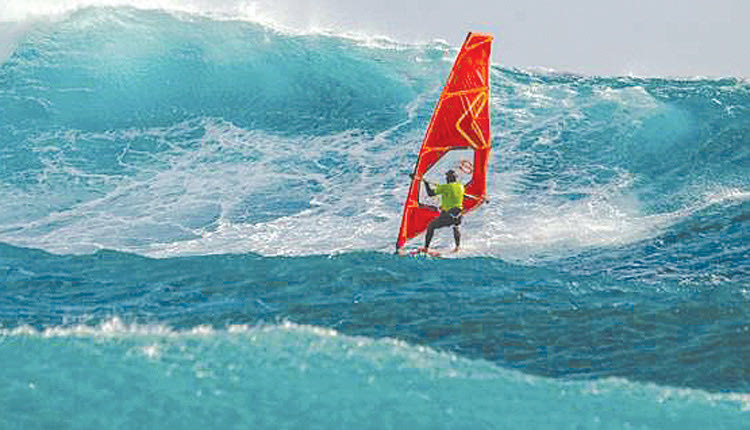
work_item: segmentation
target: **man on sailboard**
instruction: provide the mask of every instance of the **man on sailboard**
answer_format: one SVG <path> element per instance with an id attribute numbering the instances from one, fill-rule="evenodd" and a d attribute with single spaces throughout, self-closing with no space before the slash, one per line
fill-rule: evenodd
<path id="1" fill-rule="evenodd" d="M 486 200 L 488 167 L 492 148 L 490 108 L 490 52 L 493 38 L 490 34 L 469 33 L 455 61 L 435 108 L 420 148 L 408 194 L 404 204 L 396 245 L 396 253 L 404 253 L 408 241 L 423 233 L 427 232 L 425 251 L 429 249 L 434 229 L 453 225 L 457 251 L 460 247 L 460 229 L 461 215 L 476 209 Z M 428 184 L 427 188 L 435 195 L 441 195 L 440 212 L 419 200 L 425 187 L 420 186 L 424 177 L 444 156 L 451 154 L 442 165 L 449 164 L 451 159 L 459 153 L 453 150 L 466 150 L 465 155 L 472 161 L 470 177 L 465 181 L 466 189 L 455 180 L 439 186 Z M 464 196 L 453 199 L 444 192 L 444 188 L 459 189 Z M 439 255 L 439 252 L 427 252 L 428 255 Z"/>
<path id="2" fill-rule="evenodd" d="M 453 225 L 453 232 L 455 243 L 454 253 L 460 251 L 460 242 L 461 236 L 459 227 L 461 222 L 463 208 L 464 190 L 464 185 L 457 181 L 456 173 L 452 170 L 448 170 L 445 175 L 447 184 L 439 184 L 433 189 L 427 181 L 423 179 L 426 189 L 427 194 L 431 197 L 437 195 L 441 195 L 440 212 L 438 217 L 429 223 L 426 232 L 424 248 L 420 248 L 420 252 L 429 253 L 429 247 L 432 240 L 435 229 Z"/>

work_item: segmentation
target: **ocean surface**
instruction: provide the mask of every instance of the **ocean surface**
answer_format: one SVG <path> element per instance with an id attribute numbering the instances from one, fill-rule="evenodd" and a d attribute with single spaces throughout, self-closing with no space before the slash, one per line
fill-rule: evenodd
<path id="1" fill-rule="evenodd" d="M 406 44 L 384 38 L 285 30 L 266 24 L 184 12 L 94 7 L 40 19 L 0 24 L 0 333 L 0 429 L 269 428 L 742 429 L 750 424 L 750 83 L 741 79 L 594 77 L 491 66 L 493 152 L 488 203 L 464 219 L 462 254 L 446 259 L 400 257 L 393 253 L 409 176 L 433 108 L 459 47 L 442 43 Z M 452 232 L 441 229 L 434 240 L 438 249 L 452 246 Z M 493 48 L 502 59 L 502 39 Z"/>

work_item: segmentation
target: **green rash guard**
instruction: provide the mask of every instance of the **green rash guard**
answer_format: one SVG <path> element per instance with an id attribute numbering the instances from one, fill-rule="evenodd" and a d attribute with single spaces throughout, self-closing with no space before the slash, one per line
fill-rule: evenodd
<path id="1" fill-rule="evenodd" d="M 447 211 L 455 207 L 463 209 L 464 185 L 458 182 L 451 182 L 453 183 L 439 184 L 435 189 L 435 194 L 443 196 L 441 198 L 440 210 Z"/>

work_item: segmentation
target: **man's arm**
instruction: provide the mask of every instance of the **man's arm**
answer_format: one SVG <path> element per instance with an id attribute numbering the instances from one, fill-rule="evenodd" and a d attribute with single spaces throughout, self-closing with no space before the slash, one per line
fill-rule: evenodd
<path id="1" fill-rule="evenodd" d="M 423 182 L 425 185 L 426 191 L 428 195 L 428 196 L 432 197 L 436 195 L 435 191 L 432 189 L 428 181 L 424 179 L 423 178 Z"/>
<path id="2" fill-rule="evenodd" d="M 430 184 L 426 179 L 422 179 L 425 185 L 426 191 L 428 195 L 428 196 L 432 197 L 438 194 L 431 188 Z M 410 178 L 414 179 L 414 173 L 410 173 L 412 174 L 409 174 Z"/>
<path id="3" fill-rule="evenodd" d="M 489 199 L 488 199 L 485 197 L 480 197 L 469 194 L 464 194 L 465 197 L 468 197 L 475 200 L 479 200 L 481 202 L 485 202 L 489 203 Z"/>

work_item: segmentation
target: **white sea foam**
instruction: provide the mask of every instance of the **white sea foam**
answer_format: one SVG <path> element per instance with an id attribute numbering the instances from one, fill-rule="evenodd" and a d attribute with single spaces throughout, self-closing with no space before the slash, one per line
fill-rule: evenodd
<path id="1" fill-rule="evenodd" d="M 187 141 L 158 156 L 159 162 L 171 166 L 165 170 L 156 170 L 146 167 L 133 177 L 108 178 L 115 184 L 105 195 L 31 221 L 5 226 L 2 240 L 19 245 L 37 247 L 59 253 L 85 253 L 104 248 L 135 252 L 158 257 L 176 255 L 255 252 L 267 255 L 293 255 L 340 252 L 349 249 L 371 249 L 383 246 L 382 237 L 398 227 L 397 191 L 405 192 L 403 183 L 395 190 L 382 189 L 372 179 L 365 176 L 368 168 L 392 171 L 382 177 L 390 179 L 401 173 L 392 170 L 393 157 L 403 157 L 403 149 L 381 153 L 369 151 L 371 144 L 381 144 L 387 133 L 374 137 L 348 132 L 332 136 L 307 139 L 288 139 L 245 131 L 224 122 L 208 121 L 203 124 L 207 132 L 197 141 Z M 277 189 L 278 199 L 290 198 L 307 199 L 309 209 L 261 222 L 247 223 L 232 221 L 232 211 L 244 207 L 248 188 L 257 191 L 283 184 L 285 180 L 315 182 L 321 191 L 313 192 L 302 189 L 300 196 L 289 196 L 289 190 Z M 43 175 L 66 175 L 73 181 L 85 181 L 83 174 L 64 164 L 49 163 Z M 352 160 L 337 173 L 328 171 L 326 166 L 315 167 L 330 153 L 336 153 L 336 158 Z M 195 125 L 182 124 L 166 130 L 158 129 L 144 132 L 167 140 Z M 127 132 L 95 136 L 99 139 L 127 139 Z M 128 166 L 128 153 L 119 156 L 122 164 L 137 170 L 136 166 Z M 302 157 L 298 150 L 301 146 L 306 148 Z M 301 164 L 308 164 L 313 170 L 306 170 Z"/>
<path id="2" fill-rule="evenodd" d="M 407 184 L 404 178 L 411 164 L 408 160 L 412 147 L 388 144 L 390 130 L 374 137 L 354 131 L 307 139 L 287 138 L 247 131 L 222 121 L 203 120 L 204 135 L 197 139 L 180 141 L 179 136 L 197 127 L 192 123 L 142 132 L 171 145 L 171 151 L 148 155 L 169 168 L 158 170 L 129 163 L 128 148 L 120 155 L 120 162 L 140 173 L 125 177 L 88 178 L 65 165 L 49 164 L 47 174 L 64 174 L 76 181 L 105 180 L 112 182 L 107 193 L 97 198 L 34 220 L 5 225 L 0 233 L 0 240 L 12 244 L 40 248 L 56 253 L 88 253 L 105 248 L 137 253 L 158 258 L 177 256 L 252 252 L 267 256 L 332 254 L 357 250 L 392 251 Z M 586 197 L 571 201 L 558 198 L 553 188 L 533 197 L 512 191 L 526 176 L 523 170 L 506 170 L 490 179 L 491 202 L 464 219 L 464 256 L 486 255 L 525 261 L 566 256 L 591 247 L 619 246 L 657 236 L 671 225 L 713 204 L 747 200 L 750 192 L 734 188 L 705 192 L 690 205 L 668 213 L 644 214 L 638 201 L 630 192 L 634 176 L 624 170 L 608 183 L 563 191 L 578 192 Z M 254 222 L 235 220 L 231 214 L 247 206 L 248 187 L 257 191 L 269 186 L 280 198 L 298 199 L 309 206 L 299 211 Z M 317 184 L 312 190 L 302 186 L 299 196 L 289 190 L 272 188 L 286 180 L 301 180 Z M 451 232 L 439 230 L 435 244 L 439 247 L 451 246 Z M 319 164 L 328 156 L 346 162 L 335 170 Z M 97 136 L 101 139 L 126 140 L 128 131 Z M 256 200 L 271 197 L 262 193 Z M 499 151 L 514 151 L 511 146 Z"/>

